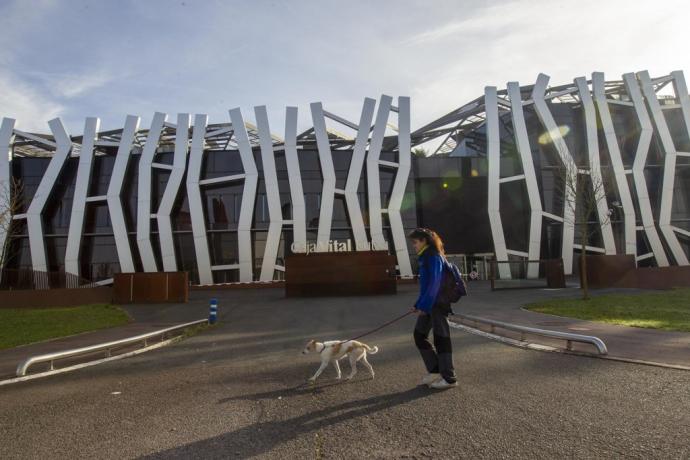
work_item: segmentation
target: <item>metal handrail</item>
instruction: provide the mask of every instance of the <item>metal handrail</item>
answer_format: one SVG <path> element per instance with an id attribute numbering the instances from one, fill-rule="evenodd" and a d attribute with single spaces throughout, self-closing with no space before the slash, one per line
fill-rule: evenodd
<path id="1" fill-rule="evenodd" d="M 521 333 L 521 341 L 524 341 L 524 335 L 529 334 L 542 336 L 550 338 L 561 339 L 567 341 L 566 348 L 572 351 L 572 342 L 586 343 L 594 346 L 600 355 L 606 355 L 608 352 L 605 343 L 597 337 L 571 333 L 541 329 L 530 327 L 517 325 L 475 316 L 462 314 L 456 314 L 452 317 L 457 317 L 461 320 L 472 321 L 476 329 L 478 323 L 483 323 L 491 326 L 491 334 L 496 327 Z"/>
<path id="2" fill-rule="evenodd" d="M 57 360 L 87 354 L 93 353 L 104 350 L 106 351 L 106 358 L 111 357 L 111 349 L 142 341 L 144 342 L 144 347 L 148 346 L 148 339 L 161 335 L 163 341 L 165 334 L 173 331 L 208 322 L 208 319 L 202 319 L 147 333 L 127 338 L 95 345 L 74 349 L 34 356 L 30 357 L 19 363 L 16 374 L 19 377 L 25 376 L 28 369 L 32 365 L 44 362 L 50 362 L 50 371 L 54 370 L 53 363 Z"/>

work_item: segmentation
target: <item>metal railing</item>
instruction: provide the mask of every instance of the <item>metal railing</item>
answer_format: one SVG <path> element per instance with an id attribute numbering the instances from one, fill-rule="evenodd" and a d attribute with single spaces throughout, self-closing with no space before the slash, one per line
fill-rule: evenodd
<path id="1" fill-rule="evenodd" d="M 54 370 L 54 362 L 62 359 L 104 351 L 105 353 L 105 359 L 111 357 L 111 350 L 133 344 L 139 342 L 143 342 L 144 348 L 148 346 L 148 340 L 161 335 L 161 343 L 165 340 L 166 334 L 178 330 L 201 324 L 207 323 L 209 319 L 203 319 L 190 322 L 132 337 L 104 343 L 85 347 L 29 357 L 18 365 L 16 373 L 18 377 L 25 376 L 29 368 L 36 364 L 50 362 L 50 371 Z"/>
<path id="2" fill-rule="evenodd" d="M 49 272 L 34 270 L 27 268 L 20 269 L 4 269 L 0 271 L 0 290 L 25 290 L 44 289 L 67 288 L 86 288 L 99 286 L 97 283 L 90 281 L 73 274 L 62 271 L 57 271 Z"/>
<path id="3" fill-rule="evenodd" d="M 463 321 L 473 323 L 472 327 L 479 329 L 478 324 L 481 323 L 490 326 L 490 332 L 495 334 L 495 329 L 499 328 L 520 333 L 520 341 L 524 342 L 526 334 L 536 335 L 548 338 L 566 340 L 566 349 L 572 352 L 572 346 L 573 342 L 585 343 L 594 346 L 600 355 L 607 355 L 607 348 L 604 342 L 597 337 L 571 333 L 541 329 L 530 327 L 517 325 L 470 315 L 459 314 L 455 314 L 448 319 L 452 320 L 458 320 L 461 325 Z M 468 326 L 468 324 L 463 325 Z"/>

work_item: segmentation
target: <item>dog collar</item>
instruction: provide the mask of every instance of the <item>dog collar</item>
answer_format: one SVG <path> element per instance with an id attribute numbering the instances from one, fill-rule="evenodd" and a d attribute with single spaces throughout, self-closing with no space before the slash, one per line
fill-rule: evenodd
<path id="1" fill-rule="evenodd" d="M 326 349 L 326 345 L 324 344 L 322 344 L 322 350 L 318 352 L 321 353 L 319 354 L 324 353 L 322 352 Z"/>

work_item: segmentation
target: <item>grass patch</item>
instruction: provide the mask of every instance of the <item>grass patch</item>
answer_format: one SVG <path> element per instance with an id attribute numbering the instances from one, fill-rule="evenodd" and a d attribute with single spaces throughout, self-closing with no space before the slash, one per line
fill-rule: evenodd
<path id="1" fill-rule="evenodd" d="M 128 323 L 130 319 L 126 312 L 120 308 L 105 304 L 94 304 L 74 307 L 39 309 L 0 309 L 0 349 L 4 349 L 85 332 L 122 325 Z"/>
<path id="2" fill-rule="evenodd" d="M 588 300 L 576 299 L 555 299 L 526 305 L 527 310 L 555 315 L 635 327 L 690 332 L 690 289 L 685 288 L 666 291 L 630 295 L 618 294 L 595 296 Z"/>

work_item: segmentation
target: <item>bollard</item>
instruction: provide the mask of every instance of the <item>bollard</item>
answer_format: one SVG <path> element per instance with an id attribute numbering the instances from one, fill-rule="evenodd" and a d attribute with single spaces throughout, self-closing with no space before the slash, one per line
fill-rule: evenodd
<path id="1" fill-rule="evenodd" d="M 215 324 L 217 320 L 217 299 L 214 298 L 210 300 L 209 325 L 210 324 Z"/>

